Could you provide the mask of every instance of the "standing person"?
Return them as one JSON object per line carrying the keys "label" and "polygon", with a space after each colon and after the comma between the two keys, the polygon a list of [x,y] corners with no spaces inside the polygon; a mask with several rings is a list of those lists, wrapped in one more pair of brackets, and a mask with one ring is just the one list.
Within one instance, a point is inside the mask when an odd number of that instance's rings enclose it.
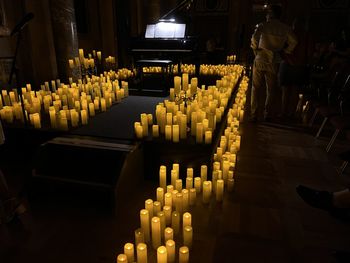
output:
{"label": "standing person", "polygon": [[296,18],[293,22],[292,29],[298,40],[298,44],[297,45],[291,54],[285,54],[279,68],[279,84],[282,89],[281,117],[291,118],[295,116],[294,115],[298,101],[298,95],[302,90],[303,85],[307,84],[309,77],[308,66],[308,61],[310,57],[311,49],[312,44],[310,36],[307,34],[305,26],[305,20],[301,18]]}
{"label": "standing person", "polygon": [[279,65],[281,61],[280,53],[283,52],[288,54],[291,53],[297,44],[297,40],[290,27],[280,21],[282,9],[278,4],[269,6],[266,18],[267,21],[259,24],[252,36],[251,41],[251,48],[253,49],[255,56],[253,68],[252,88],[251,99],[251,121],[256,122],[258,117],[260,105],[259,104],[259,96],[260,92],[266,89],[266,95],[264,111],[264,117],[265,121],[271,121],[273,100],[277,87],[277,76]]}

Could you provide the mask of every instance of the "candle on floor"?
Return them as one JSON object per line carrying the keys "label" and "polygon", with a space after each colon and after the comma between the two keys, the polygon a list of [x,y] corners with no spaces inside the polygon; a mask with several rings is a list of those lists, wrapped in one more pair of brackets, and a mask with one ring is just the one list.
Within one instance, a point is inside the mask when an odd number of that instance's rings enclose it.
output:
{"label": "candle on floor", "polygon": [[148,125],[153,125],[153,115],[151,114],[147,114]]}
{"label": "candle on floor", "polygon": [[189,261],[189,248],[186,246],[182,246],[181,248],[180,246],[179,253],[179,263],[188,263]]}
{"label": "candle on floor", "polygon": [[159,136],[159,126],[154,124],[153,126],[152,124],[152,136],[156,138],[160,137]]}
{"label": "candle on floor", "polygon": [[197,189],[194,188],[190,189],[189,194],[189,204],[192,205],[190,206],[195,205],[196,199],[196,190]]}
{"label": "candle on floor", "polygon": [[144,237],[144,233],[142,229],[143,228],[139,228],[134,231],[135,237],[135,243],[136,247],[139,243],[143,243],[145,242]]}
{"label": "candle on floor", "polygon": [[178,178],[178,172],[174,169],[172,169],[171,172],[171,185],[173,185],[173,187],[176,187],[176,181]]}
{"label": "candle on floor", "polygon": [[172,214],[172,228],[175,235],[177,235],[179,233],[180,227],[180,215],[178,211],[173,211]]}
{"label": "candle on floor", "polygon": [[141,122],[135,122],[134,125],[135,132],[136,136],[136,138],[141,139],[142,139],[143,135],[143,129],[140,123]]}
{"label": "candle on floor", "polygon": [[216,201],[221,202],[223,201],[224,183],[224,180],[220,179],[216,181]]}
{"label": "candle on floor", "polygon": [[163,208],[163,209],[165,216],[166,225],[169,226],[171,223],[171,219],[172,207],[168,205],[165,205]]}
{"label": "candle on floor", "polygon": [[144,243],[139,243],[137,246],[137,263],[146,263],[148,262],[147,257],[147,245]]}
{"label": "candle on floor", "polygon": [[183,214],[183,227],[190,226],[192,226],[192,217],[190,213],[188,212],[187,212]]}
{"label": "candle on floor", "polygon": [[127,258],[127,262],[134,262],[134,245],[131,243],[126,243],[124,246],[124,254],[125,254]]}
{"label": "candle on floor", "polygon": [[40,117],[39,113],[34,113],[33,116],[34,127],[37,129],[40,129],[41,128],[41,124]]}
{"label": "candle on floor", "polygon": [[190,248],[192,247],[193,231],[192,227],[190,226],[186,226],[184,227],[183,228],[183,239],[184,245]]}
{"label": "candle on floor", "polygon": [[162,187],[158,187],[156,191],[157,201],[162,205],[160,206],[164,206],[164,189]]}
{"label": "candle on floor", "polygon": [[172,240],[174,239],[174,235],[173,230],[171,227],[167,227],[166,229],[165,227],[164,234],[164,241],[167,242],[168,240]]}
{"label": "candle on floor", "polygon": [[94,103],[89,103],[89,112],[90,116],[95,116],[95,110]]}
{"label": "candle on floor", "polygon": [[153,214],[156,216],[158,212],[162,211],[161,210],[161,206],[162,207],[160,202],[158,201],[154,201],[153,204]]}
{"label": "candle on floor", "polygon": [[196,190],[197,193],[200,193],[201,192],[201,188],[202,182],[200,177],[196,177],[194,180],[194,186]]}
{"label": "candle on floor", "polygon": [[175,89],[174,88],[170,88],[170,92],[169,90],[170,94],[169,97],[170,101],[174,101],[175,99]]}
{"label": "candle on floor", "polygon": [[148,136],[148,118],[146,113],[142,113],[141,116],[141,125],[143,130],[143,134],[144,138],[146,136]]}
{"label": "candle on floor", "polygon": [[149,211],[145,209],[142,209],[140,212],[141,229],[142,229],[144,236],[145,243],[150,241],[150,222]]}
{"label": "candle on floor", "polygon": [[165,139],[167,140],[171,140],[172,136],[172,126],[170,125],[165,125]]}
{"label": "candle on floor", "polygon": [[171,185],[167,185],[167,193],[172,193],[173,189],[174,191],[174,186],[170,184]]}
{"label": "candle on floor", "polygon": [[164,190],[163,193],[164,194],[165,189],[166,191],[166,166],[162,165],[161,167],[160,165],[159,176],[159,180],[160,184],[159,182],[160,187]]}
{"label": "candle on floor", "polygon": [[186,139],[187,137],[187,117],[184,113],[182,116],[181,114],[180,121],[181,125],[180,130],[180,138],[182,139]]}
{"label": "candle on floor", "polygon": [[196,143],[202,143],[203,141],[203,124],[201,123],[197,123],[196,128]]}
{"label": "candle on floor", "polygon": [[180,93],[181,87],[181,77],[177,76],[175,76],[174,79],[174,91],[175,95],[178,95]]}
{"label": "candle on floor", "polygon": [[165,246],[159,246],[157,249],[157,263],[167,263],[167,250]]}
{"label": "candle on floor", "polygon": [[180,174],[179,173],[179,164],[177,163],[173,163],[173,168],[177,173],[178,178]]}
{"label": "candle on floor", "polygon": [[183,212],[187,212],[188,211],[189,201],[189,190],[185,189],[182,189],[182,206]]}
{"label": "candle on floor", "polygon": [[172,207],[172,193],[166,193],[164,196],[165,206],[169,206]]}
{"label": "candle on floor", "polygon": [[204,204],[208,204],[210,200],[212,189],[212,185],[211,181],[206,181],[204,182],[203,183],[203,202]]}
{"label": "candle on floor", "polygon": [[172,132],[173,136],[173,142],[175,143],[179,142],[179,125],[173,125],[172,128],[173,128]]}
{"label": "candle on floor", "polygon": [[153,248],[156,249],[161,245],[161,228],[160,221],[159,217],[153,217],[151,221],[152,243]]}
{"label": "candle on floor", "polygon": [[81,110],[81,117],[82,125],[84,125],[88,124],[88,122],[87,111],[85,110]]}
{"label": "candle on floor", "polygon": [[127,263],[128,262],[127,257],[125,254],[119,254],[117,257],[117,263]]}
{"label": "candle on floor", "polygon": [[171,263],[175,262],[175,254],[176,248],[175,241],[171,239],[170,239],[166,241],[167,257],[169,263]]}
{"label": "candle on floor", "polygon": [[205,134],[205,144],[211,144],[212,140],[212,131],[206,131]]}
{"label": "candle on floor", "polygon": [[227,188],[229,192],[232,192],[234,188],[234,179],[231,179],[231,178],[227,180]]}
{"label": "candle on floor", "polygon": [[175,189],[179,192],[183,191],[182,190],[182,180],[181,179],[177,179],[175,182]]}
{"label": "candle on floor", "polygon": [[148,210],[149,214],[149,217],[152,218],[153,216],[153,209],[154,211],[153,204],[153,200],[151,199],[147,199],[145,202],[145,209]]}
{"label": "candle on floor", "polygon": [[188,189],[188,190],[192,188],[193,188],[193,178],[191,177],[187,177],[186,180],[186,189]]}
{"label": "candle on floor", "polygon": [[182,85],[184,91],[185,89],[185,92],[188,88],[189,80],[188,76],[189,77],[188,73],[183,73],[182,76]]}
{"label": "candle on floor", "polygon": [[162,236],[166,227],[166,223],[165,212],[163,211],[159,211],[157,214],[157,218],[158,216],[160,220],[161,230],[161,234]]}
{"label": "candle on floor", "polygon": [[202,182],[207,181],[207,165],[201,165],[201,180]]}
{"label": "candle on floor", "polygon": [[100,104],[101,106],[101,111],[104,112],[106,111],[106,102],[105,98],[101,98]]}
{"label": "candle on floor", "polygon": [[182,214],[183,210],[183,197],[182,193],[177,193],[176,195],[175,210],[179,212],[180,216]]}

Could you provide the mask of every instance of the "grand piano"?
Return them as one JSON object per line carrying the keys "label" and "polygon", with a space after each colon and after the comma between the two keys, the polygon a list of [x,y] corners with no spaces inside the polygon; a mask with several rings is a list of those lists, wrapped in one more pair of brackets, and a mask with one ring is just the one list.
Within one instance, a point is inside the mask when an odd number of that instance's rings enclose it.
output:
{"label": "grand piano", "polygon": [[199,64],[198,53],[198,36],[189,35],[190,29],[188,18],[189,17],[188,13],[193,5],[194,0],[184,0],[174,8],[164,15],[154,24],[148,24],[144,35],[142,36],[132,38],[130,51],[133,60],[133,64],[137,66],[138,62],[143,61],[148,61],[150,66],[154,65],[161,66],[162,61],[180,65],[181,63],[192,64]]}

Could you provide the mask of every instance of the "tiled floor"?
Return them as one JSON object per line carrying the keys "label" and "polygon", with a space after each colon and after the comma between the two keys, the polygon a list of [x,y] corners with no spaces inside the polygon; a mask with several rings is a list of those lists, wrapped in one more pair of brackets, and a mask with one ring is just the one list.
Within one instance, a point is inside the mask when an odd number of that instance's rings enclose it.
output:
{"label": "tiled floor", "polygon": [[[324,149],[327,139],[321,138],[316,140],[305,128],[297,129],[293,126],[261,123],[255,124],[245,123],[242,127],[242,145],[236,169],[234,193],[226,193],[223,204],[216,203],[213,199],[209,205],[203,205],[198,196],[196,206],[192,207],[194,235],[194,243],[191,252],[191,262],[326,262],[336,262],[331,255],[332,250],[338,249],[350,251],[350,224],[339,221],[323,211],[309,207],[296,195],[295,188],[298,184],[329,190],[336,190],[344,187],[349,178],[349,173],[340,179],[335,169],[339,163],[336,154],[342,146],[343,142],[338,142],[333,151],[327,155]],[[39,195],[28,200],[28,212],[9,224],[0,226],[0,262],[8,263],[17,262],[53,263],[102,262],[115,262],[116,254],[121,253],[124,243],[133,241],[133,232],[138,226],[139,212],[145,199],[155,197],[156,182],[146,182],[140,185],[126,186],[130,191],[129,195],[121,199],[116,213],[112,213],[107,206],[93,198],[85,199],[77,196],[63,195],[53,197]],[[11,165],[14,175],[10,174],[11,170],[7,164],[6,171],[10,183],[16,190],[23,189],[26,194],[28,170]],[[148,262],[154,262],[154,252],[150,251],[152,259]]]}

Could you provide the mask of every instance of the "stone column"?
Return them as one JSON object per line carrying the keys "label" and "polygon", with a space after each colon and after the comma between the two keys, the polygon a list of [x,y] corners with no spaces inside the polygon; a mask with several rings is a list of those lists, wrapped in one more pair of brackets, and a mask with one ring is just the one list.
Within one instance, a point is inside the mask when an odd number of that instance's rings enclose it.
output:
{"label": "stone column", "polygon": [[67,82],[69,77],[71,76],[76,79],[79,75],[79,72],[75,72],[71,73],[70,68],[69,70],[68,60],[78,56],[78,41],[74,8],[74,0],[50,0],[50,6],[52,25],[54,43],[56,56],[58,73],[59,77],[62,81]]}

